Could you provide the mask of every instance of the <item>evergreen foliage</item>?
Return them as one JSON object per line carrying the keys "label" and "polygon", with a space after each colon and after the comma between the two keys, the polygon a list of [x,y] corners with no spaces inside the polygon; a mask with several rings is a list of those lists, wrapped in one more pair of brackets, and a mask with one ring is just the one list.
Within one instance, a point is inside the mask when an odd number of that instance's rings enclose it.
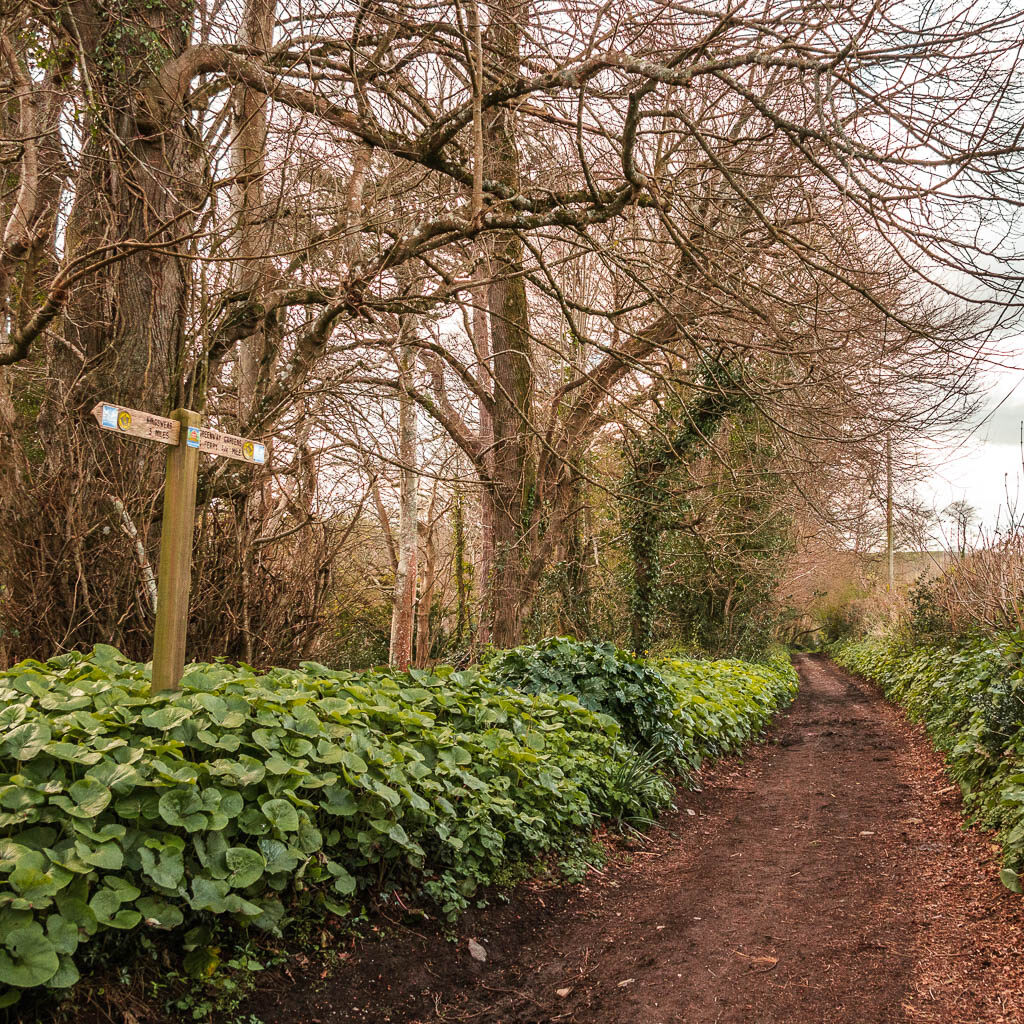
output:
{"label": "evergreen foliage", "polygon": [[871,638],[841,642],[832,649],[838,663],[878,684],[889,698],[903,706],[912,720],[923,722],[938,748],[945,753],[950,773],[963,791],[965,809],[973,821],[998,831],[1004,850],[1003,883],[1021,893],[1024,863],[1024,636],[1016,633],[941,642],[917,641],[909,643],[899,638]]}

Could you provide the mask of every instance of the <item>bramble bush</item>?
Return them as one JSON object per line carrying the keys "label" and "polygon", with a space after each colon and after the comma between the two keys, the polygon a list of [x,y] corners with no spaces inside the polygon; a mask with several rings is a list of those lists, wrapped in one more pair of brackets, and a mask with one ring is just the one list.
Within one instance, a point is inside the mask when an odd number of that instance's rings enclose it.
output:
{"label": "bramble bush", "polygon": [[1023,892],[1024,860],[1024,636],[1015,632],[938,643],[897,638],[872,638],[842,642],[830,651],[838,663],[878,684],[888,698],[903,706],[911,719],[924,724],[937,747],[945,753],[951,777],[958,782],[963,793],[965,810],[972,820],[998,831],[1005,852],[1001,879],[1012,891]]}
{"label": "bramble bush", "polygon": [[[128,661],[109,646],[91,652],[22,663],[0,674],[0,1006],[13,1004],[25,988],[67,989],[78,979],[82,943],[135,929],[186,929],[187,968],[201,975],[216,963],[201,939],[209,922],[225,918],[280,933],[299,907],[314,902],[341,916],[359,907],[370,891],[400,887],[430,900],[451,917],[467,906],[474,893],[510,866],[577,844],[600,821],[644,820],[671,803],[673,788],[648,762],[637,786],[639,754],[624,740],[621,723],[552,685],[523,693],[503,671],[366,672],[334,671],[313,663],[261,674],[245,666],[190,665],[179,693],[149,695],[149,667]],[[672,722],[689,767],[708,754],[728,751],[762,726],[773,694],[776,707],[793,695],[793,669],[674,662],[644,670],[647,686],[658,687],[657,708],[672,702]],[[617,653],[607,671],[617,673]]]}

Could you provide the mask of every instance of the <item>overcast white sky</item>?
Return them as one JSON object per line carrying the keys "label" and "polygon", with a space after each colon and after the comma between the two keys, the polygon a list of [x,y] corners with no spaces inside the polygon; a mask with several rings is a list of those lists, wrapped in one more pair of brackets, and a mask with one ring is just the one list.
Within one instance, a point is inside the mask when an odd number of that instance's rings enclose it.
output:
{"label": "overcast white sky", "polygon": [[1022,465],[1021,431],[1024,420],[1024,375],[1021,371],[1004,369],[990,374],[992,387],[978,418],[969,427],[971,434],[943,446],[930,457],[934,467],[931,479],[919,489],[920,496],[940,512],[953,501],[964,500],[976,508],[985,526],[991,529],[998,521],[1005,526],[1007,518],[1007,497],[1018,505],[1018,511],[1024,511],[1024,469]]}

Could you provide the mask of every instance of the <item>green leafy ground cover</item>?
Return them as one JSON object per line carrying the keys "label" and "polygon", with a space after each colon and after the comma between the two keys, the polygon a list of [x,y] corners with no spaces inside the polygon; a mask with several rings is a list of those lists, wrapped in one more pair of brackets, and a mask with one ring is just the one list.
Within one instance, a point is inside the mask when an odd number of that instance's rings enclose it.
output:
{"label": "green leafy ground cover", "polygon": [[892,637],[842,641],[830,652],[838,663],[878,684],[888,698],[903,706],[912,720],[923,723],[938,748],[945,753],[950,774],[963,791],[965,809],[972,821],[998,831],[1004,849],[1003,883],[1021,893],[1024,859],[1024,635],[1004,634],[945,643],[909,643]]}
{"label": "green leafy ground cover", "polygon": [[[786,661],[769,666],[668,660],[652,667],[602,645],[552,640],[566,659],[587,666],[587,686],[570,673],[548,675],[543,687],[500,662],[494,669],[398,673],[333,671],[317,664],[259,674],[244,666],[191,665],[179,693],[149,696],[148,667],[127,661],[111,647],[20,664],[0,675],[0,1006],[13,1004],[26,988],[67,989],[78,979],[83,949],[137,931],[180,930],[188,969],[200,975],[215,963],[207,948],[210,923],[224,918],[279,933],[303,906],[323,907],[343,917],[357,911],[371,892],[397,888],[430,901],[450,917],[466,907],[476,891],[515,866],[572,846],[602,821],[646,820],[671,803],[673,787],[657,766],[667,757],[689,769],[750,739],[795,692],[795,673]],[[621,702],[585,697],[602,687]],[[641,731],[629,696],[644,708]]]}
{"label": "green leafy ground cover", "polygon": [[613,717],[621,726],[621,738],[640,752],[655,756],[662,765],[680,775],[696,770],[705,758],[722,756],[736,751],[760,733],[782,702],[789,703],[796,691],[796,675],[785,652],[776,652],[762,665],[732,659],[712,662],[686,658],[664,657],[647,661],[620,650],[610,643],[583,642],[564,637],[552,637],[535,644],[497,653],[485,668],[491,680],[535,694],[570,693],[587,709]]}

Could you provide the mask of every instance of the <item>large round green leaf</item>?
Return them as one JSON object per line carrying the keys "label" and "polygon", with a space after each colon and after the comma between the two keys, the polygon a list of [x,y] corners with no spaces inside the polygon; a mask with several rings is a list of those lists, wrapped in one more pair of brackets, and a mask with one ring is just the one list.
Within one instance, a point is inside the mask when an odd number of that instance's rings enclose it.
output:
{"label": "large round green leaf", "polygon": [[226,851],[226,861],[229,872],[227,880],[233,888],[245,888],[257,881],[262,875],[266,866],[263,856],[255,851],[244,847],[232,847]]}
{"label": "large round green leaf", "polygon": [[87,777],[72,784],[67,793],[77,806],[71,813],[84,818],[94,818],[107,807],[111,799],[111,793],[108,787],[95,779]]}
{"label": "large round green leaf", "polygon": [[59,866],[53,864],[47,856],[38,851],[31,850],[18,857],[15,867],[9,877],[10,886],[32,905],[41,907],[49,905],[52,897],[72,879],[72,873]]}
{"label": "large round green leaf", "polygon": [[57,989],[68,989],[74,986],[80,979],[80,975],[70,955],[64,955],[59,958],[60,962],[58,970],[46,983],[48,988]]}
{"label": "large round green leaf", "polygon": [[168,824],[185,828],[188,832],[194,832],[204,828],[207,822],[206,816],[200,813],[203,809],[203,801],[198,791],[193,787],[179,786],[165,793],[159,798],[158,807],[160,815]]}
{"label": "large round green leaf", "polygon": [[73,924],[81,935],[91,935],[95,933],[98,927],[98,922],[94,911],[85,900],[76,896],[66,896],[62,893],[57,896],[56,903],[61,915],[65,920]]}
{"label": "large round green leaf", "polygon": [[55,913],[48,916],[46,928],[47,935],[57,953],[70,955],[74,953],[77,948],[80,938],[78,925],[65,917],[60,913]]}
{"label": "large round green leaf", "polygon": [[44,934],[41,926],[34,921],[26,925],[13,929],[2,937],[3,946],[0,950],[0,983],[22,988],[27,988],[43,985],[55,975],[60,965],[60,959],[52,943]]}
{"label": "large round green leaf", "polygon": [[220,792],[221,797],[219,811],[230,819],[236,818],[242,811],[244,807],[244,799],[237,791],[221,789]]}
{"label": "large round green leaf", "polygon": [[328,869],[334,880],[334,888],[341,894],[348,895],[354,892],[356,888],[356,879],[341,865],[330,860],[327,865]]}
{"label": "large round green leaf", "polygon": [[299,820],[297,810],[288,800],[278,798],[266,801],[262,806],[263,814],[276,830],[283,832],[297,831],[299,827]]}
{"label": "large round green leaf", "polygon": [[18,761],[27,761],[34,757],[51,740],[51,729],[45,721],[35,719],[16,726],[9,730],[5,730],[3,741],[0,745],[0,754],[12,757]]}
{"label": "large round green leaf", "polygon": [[167,731],[181,724],[192,716],[192,711],[187,708],[166,706],[147,713],[142,716],[142,723],[149,728],[161,731]]}
{"label": "large round green leaf", "polygon": [[271,873],[290,872],[294,870],[298,863],[299,855],[286,845],[278,840],[269,838],[260,838],[257,844],[266,862],[265,870]]}
{"label": "large round green leaf", "polygon": [[282,742],[282,746],[288,755],[294,758],[302,758],[308,756],[314,749],[312,744],[306,739],[299,737],[285,737]]}
{"label": "large round green leaf", "polygon": [[13,728],[17,726],[24,720],[28,713],[28,709],[24,704],[18,703],[14,703],[0,709],[0,729],[5,731]]}
{"label": "large round green leaf", "polygon": [[216,913],[224,913],[227,909],[226,898],[231,890],[228,882],[200,877],[193,878],[192,885],[193,895],[189,902],[194,910],[206,910]]}
{"label": "large round green leaf", "polygon": [[322,806],[329,814],[341,816],[350,816],[357,812],[358,806],[351,790],[341,786],[332,785],[324,788]]}
{"label": "large round green leaf", "polygon": [[1009,868],[1003,868],[1000,872],[1000,878],[1003,884],[1012,891],[1016,893],[1020,893],[1024,892],[1021,875]]}
{"label": "large round green leaf", "polygon": [[177,927],[183,922],[184,917],[181,911],[174,905],[166,901],[151,897],[142,897],[136,901],[135,907],[142,914],[146,924],[150,926],[166,929]]}
{"label": "large round green leaf", "polygon": [[365,773],[368,769],[366,762],[358,755],[350,751],[343,751],[340,760],[349,770],[358,774]]}

